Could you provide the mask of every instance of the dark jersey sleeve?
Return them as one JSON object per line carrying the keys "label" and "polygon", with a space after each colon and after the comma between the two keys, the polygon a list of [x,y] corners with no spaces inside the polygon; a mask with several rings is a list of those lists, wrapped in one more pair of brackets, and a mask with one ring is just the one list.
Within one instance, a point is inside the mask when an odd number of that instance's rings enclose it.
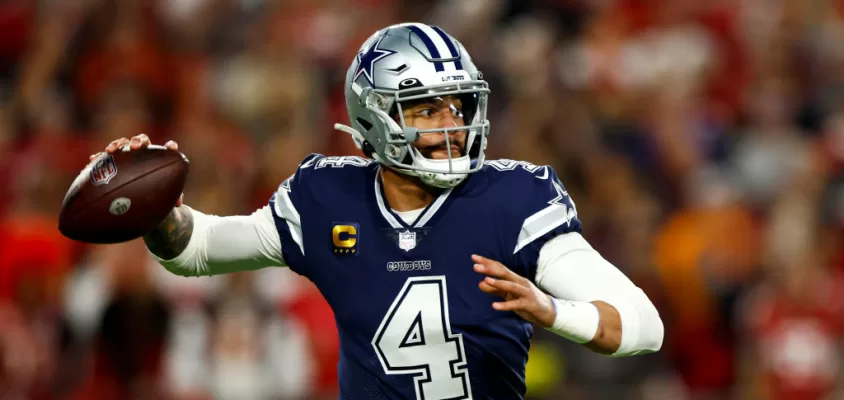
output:
{"label": "dark jersey sleeve", "polygon": [[523,275],[533,280],[536,272],[537,262],[541,248],[549,241],[559,235],[574,232],[581,233],[582,229],[575,204],[551,166],[543,166],[530,173],[518,174],[520,182],[516,182],[512,185],[523,189],[512,203],[517,208],[510,213],[514,218],[509,225],[514,231],[511,237],[515,237],[513,248],[509,250],[512,254],[512,262]]}
{"label": "dark jersey sleeve", "polygon": [[323,157],[318,154],[311,154],[302,161],[294,174],[281,183],[269,202],[276,228],[280,236],[282,253],[285,261],[290,269],[302,275],[306,275],[305,266],[305,249],[302,225],[302,214],[307,212],[308,203],[310,194],[309,186],[312,169],[307,167]]}
{"label": "dark jersey sleeve", "polygon": [[371,161],[357,156],[328,157],[318,154],[311,154],[302,161],[294,174],[283,182],[272,196],[269,202],[275,225],[280,237],[283,257],[290,269],[299,274],[311,278],[312,269],[318,267],[321,263],[313,261],[324,248],[319,244],[326,211],[336,207],[365,197],[362,183],[367,179],[369,168]]}

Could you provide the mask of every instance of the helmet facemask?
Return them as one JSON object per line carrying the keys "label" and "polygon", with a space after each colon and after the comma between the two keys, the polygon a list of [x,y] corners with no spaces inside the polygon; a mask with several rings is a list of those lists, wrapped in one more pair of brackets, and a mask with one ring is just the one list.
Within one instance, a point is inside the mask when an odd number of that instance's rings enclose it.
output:
{"label": "helmet facemask", "polygon": [[[433,86],[393,90],[371,90],[365,97],[365,105],[380,121],[388,129],[385,133],[386,143],[376,143],[373,158],[401,173],[419,178],[428,185],[444,188],[454,187],[464,180],[468,174],[475,172],[483,166],[484,152],[489,131],[489,122],[486,117],[488,89],[485,81],[469,81],[462,83],[451,83]],[[460,99],[463,125],[457,126],[420,129],[408,125],[403,112],[416,104],[430,100],[436,101],[450,96]],[[426,157],[413,143],[425,134],[443,134],[448,158],[436,159]],[[463,145],[463,154],[454,154],[451,148],[451,134],[462,131],[466,133]]]}

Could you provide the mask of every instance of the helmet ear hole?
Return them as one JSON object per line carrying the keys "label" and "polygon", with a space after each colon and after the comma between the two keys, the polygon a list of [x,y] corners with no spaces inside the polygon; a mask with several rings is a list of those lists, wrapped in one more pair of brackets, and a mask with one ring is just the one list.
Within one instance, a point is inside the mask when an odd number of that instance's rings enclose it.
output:
{"label": "helmet ear hole", "polygon": [[[368,140],[364,140],[362,144],[361,149],[364,154],[367,158],[373,158],[372,156],[375,152],[374,147],[370,144]],[[355,120],[358,124],[362,128],[367,132],[373,128],[373,124],[366,120],[360,117]]]}
{"label": "helmet ear hole", "polygon": [[372,159],[375,152],[375,150],[372,145],[368,141],[364,141],[362,147],[362,151],[366,157]]}
{"label": "helmet ear hole", "polygon": [[366,131],[367,131],[371,130],[373,126],[370,122],[363,119],[363,118],[357,117],[356,122]]}

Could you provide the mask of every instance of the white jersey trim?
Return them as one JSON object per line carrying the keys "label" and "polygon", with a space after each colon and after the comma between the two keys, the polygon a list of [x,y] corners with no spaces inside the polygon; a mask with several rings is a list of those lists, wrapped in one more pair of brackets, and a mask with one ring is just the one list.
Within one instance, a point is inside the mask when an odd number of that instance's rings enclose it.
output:
{"label": "white jersey trim", "polygon": [[[381,213],[393,229],[404,229],[404,227],[390,210],[387,205],[382,195],[381,184],[381,173],[380,169],[375,173],[374,191],[375,189],[376,202]],[[442,193],[415,221],[415,224],[413,220],[409,221],[403,217],[410,214],[401,215],[404,222],[408,225],[413,224],[413,227],[418,228],[423,227],[436,213],[441,207],[452,192],[451,188]],[[415,212],[416,210],[410,211]]]}
{"label": "white jersey trim", "polygon": [[541,236],[564,224],[570,224],[573,218],[573,214],[569,208],[564,204],[554,203],[525,219],[521,228],[517,243],[513,251],[514,254]]}
{"label": "white jersey trim", "polygon": [[401,230],[402,226],[392,213],[391,214],[385,204],[385,202],[381,193],[380,172],[380,167],[376,172],[374,182],[374,191],[375,189],[376,202],[382,215],[393,228]]}
{"label": "white jersey trim", "polygon": [[291,233],[292,238],[300,249],[302,254],[305,254],[303,243],[303,239],[300,215],[293,204],[289,196],[288,191],[283,183],[277,192],[275,204],[275,211],[278,216],[285,220]]}
{"label": "white jersey trim", "polygon": [[414,225],[415,228],[423,227],[436,213],[441,207],[451,193],[453,189],[449,188],[448,190],[444,191],[424,213],[416,222]]}

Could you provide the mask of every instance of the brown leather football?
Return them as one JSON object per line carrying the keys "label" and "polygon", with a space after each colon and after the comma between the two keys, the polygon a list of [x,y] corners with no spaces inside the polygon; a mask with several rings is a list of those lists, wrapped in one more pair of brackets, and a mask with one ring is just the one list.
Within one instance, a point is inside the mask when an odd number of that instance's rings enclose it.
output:
{"label": "brown leather football", "polygon": [[112,154],[102,154],[89,163],[71,185],[63,201],[59,221],[59,231],[68,238],[83,242],[101,244],[126,242],[140,237],[158,226],[174,207],[184,189],[189,169],[189,162],[182,153],[161,146],[151,145],[145,149],[129,151],[119,150]]}

